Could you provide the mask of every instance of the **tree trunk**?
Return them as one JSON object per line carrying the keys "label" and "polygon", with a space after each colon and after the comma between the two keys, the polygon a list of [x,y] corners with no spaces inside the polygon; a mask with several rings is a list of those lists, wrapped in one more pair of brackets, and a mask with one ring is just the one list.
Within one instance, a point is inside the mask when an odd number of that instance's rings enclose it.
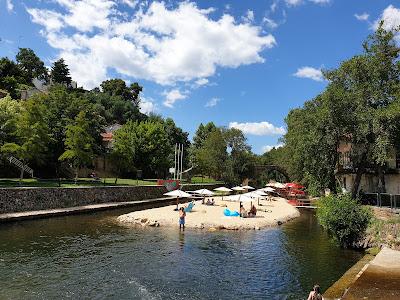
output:
{"label": "tree trunk", "polygon": [[363,164],[362,164],[358,167],[357,171],[356,176],[352,189],[352,198],[356,198],[358,195],[360,182],[361,182],[362,175],[364,174],[365,168]]}
{"label": "tree trunk", "polygon": [[384,171],[382,166],[378,166],[378,192],[381,193],[385,193],[386,191],[385,184]]}

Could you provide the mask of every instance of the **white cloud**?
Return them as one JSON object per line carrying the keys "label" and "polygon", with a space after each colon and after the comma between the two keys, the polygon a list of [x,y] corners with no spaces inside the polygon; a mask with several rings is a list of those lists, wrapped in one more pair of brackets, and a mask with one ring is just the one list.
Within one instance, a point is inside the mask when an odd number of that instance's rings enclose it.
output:
{"label": "white cloud", "polygon": [[289,6],[296,6],[302,4],[303,0],[285,0],[286,4]]}
{"label": "white cloud", "polygon": [[273,20],[267,17],[264,17],[263,20],[263,22],[268,28],[273,29],[277,28],[278,26],[278,24]]}
{"label": "white cloud", "polygon": [[180,90],[176,89],[173,89],[169,91],[164,91],[163,94],[165,96],[165,100],[163,103],[166,107],[173,108],[176,101],[181,100],[183,100],[187,98],[187,94],[185,93],[181,93]]}
{"label": "white cloud", "polygon": [[373,27],[376,31],[382,19],[384,21],[383,28],[386,30],[392,30],[400,26],[400,9],[393,6],[394,5],[389,5],[383,12],[381,15],[379,19],[374,22]]}
{"label": "white cloud", "polygon": [[134,9],[138,5],[139,1],[137,0],[122,0],[123,3]]}
{"label": "white cloud", "polygon": [[254,22],[254,12],[251,10],[247,10],[246,15],[242,17],[243,21],[247,23],[251,23]]}
{"label": "white cloud", "polygon": [[11,13],[12,11],[13,13],[14,7],[14,6],[11,0],[6,0],[6,3],[7,11]]}
{"label": "white cloud", "polygon": [[261,136],[270,135],[281,135],[286,133],[285,129],[282,127],[277,127],[270,123],[263,121],[265,122],[242,123],[234,122],[230,122],[229,124],[229,128],[233,128],[240,129],[243,133],[248,134]]}
{"label": "white cloud", "polygon": [[206,85],[209,83],[209,80],[205,78],[201,78],[197,80],[196,79],[195,83],[197,86],[201,86]]}
{"label": "white cloud", "polygon": [[323,81],[324,79],[322,72],[320,69],[316,69],[312,67],[306,67],[308,66],[300,68],[299,68],[295,74],[293,74],[295,77],[312,79],[312,80],[319,81]]}
{"label": "white cloud", "polygon": [[217,105],[217,103],[222,99],[218,98],[214,97],[215,98],[211,98],[206,104],[205,107],[213,107]]}
{"label": "white cloud", "polygon": [[361,13],[363,14],[354,14],[355,18],[360,21],[367,21],[369,17],[369,14],[365,13]]}
{"label": "white cloud", "polygon": [[262,147],[262,153],[265,153],[270,151],[275,148],[275,149],[279,148],[283,146],[283,144],[278,144],[276,145],[266,145]]}
{"label": "white cloud", "polygon": [[151,113],[156,111],[157,110],[157,106],[152,99],[144,98],[146,97],[141,97],[140,106],[140,110],[143,114],[147,114],[147,115]]}
{"label": "white cloud", "polygon": [[308,0],[316,4],[329,4],[331,0]]}
{"label": "white cloud", "polygon": [[[213,9],[199,9],[195,3],[185,1],[173,8],[162,2],[155,1],[136,10],[128,19],[121,17],[116,0],[53,0],[60,5],[60,10],[48,10],[33,8],[27,8],[33,22],[44,26],[43,34],[51,46],[59,50],[59,56],[63,56],[70,68],[72,77],[86,88],[93,88],[110,68],[125,77],[150,80],[160,84],[167,85],[210,77],[216,73],[218,67],[232,68],[255,63],[263,63],[262,50],[276,46],[275,38],[270,34],[266,35],[262,33],[262,28],[246,22],[240,23],[227,13],[216,19],[209,16]],[[94,69],[90,65],[93,61],[97,62],[96,70],[99,74],[90,74],[84,69]],[[127,1],[133,5],[135,1]],[[72,59],[77,56],[81,59]]]}

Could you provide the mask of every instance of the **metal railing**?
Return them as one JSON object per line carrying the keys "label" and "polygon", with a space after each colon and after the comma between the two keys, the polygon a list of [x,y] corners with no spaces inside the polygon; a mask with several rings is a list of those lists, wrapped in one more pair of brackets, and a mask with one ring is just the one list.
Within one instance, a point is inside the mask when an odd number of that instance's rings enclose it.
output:
{"label": "metal railing", "polygon": [[363,203],[363,204],[367,204],[380,207],[389,207],[392,209],[400,208],[400,194],[378,193],[364,193],[361,199]]}

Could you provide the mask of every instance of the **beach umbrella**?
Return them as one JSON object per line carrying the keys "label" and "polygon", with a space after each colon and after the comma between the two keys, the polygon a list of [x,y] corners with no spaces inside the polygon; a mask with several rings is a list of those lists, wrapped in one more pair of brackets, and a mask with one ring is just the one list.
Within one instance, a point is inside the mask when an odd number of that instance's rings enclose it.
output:
{"label": "beach umbrella", "polygon": [[186,198],[191,197],[191,195],[181,190],[175,190],[165,193],[164,194],[164,195],[174,197],[176,197],[177,201],[177,206],[176,210],[178,210],[179,200],[179,198]]}
{"label": "beach umbrella", "polygon": [[266,192],[273,192],[276,190],[274,188],[269,187],[262,189]]}
{"label": "beach umbrella", "polygon": [[260,190],[256,191],[255,191],[243,194],[243,195],[248,196],[251,198],[253,198],[257,199],[258,203],[258,205],[260,205],[259,203],[259,199],[262,198],[267,195],[267,194],[262,191],[258,191]]}
{"label": "beach umbrella", "polygon": [[[232,190],[228,188],[224,187],[217,187],[219,188],[215,188],[214,191],[217,191],[225,193],[232,192]],[[223,194],[222,196],[222,201],[223,199]]]}
{"label": "beach umbrella", "polygon": [[245,191],[245,189],[244,188],[240,186],[235,186],[237,187],[233,187],[232,190],[237,191]]}
{"label": "beach umbrella", "polygon": [[268,196],[268,194],[262,189],[260,189],[253,192],[261,196]]}
{"label": "beach umbrella", "polygon": [[215,193],[207,189],[201,189],[199,190],[193,191],[193,193],[199,194],[205,196],[211,196],[215,195]]}
{"label": "beach umbrella", "polygon": [[231,192],[232,190],[228,188],[224,187],[217,187],[219,188],[215,188],[214,191],[225,192]]}
{"label": "beach umbrella", "polygon": [[297,189],[299,190],[304,188],[305,187],[297,183],[286,183],[285,186],[286,188],[290,188]]}
{"label": "beach umbrella", "polygon": [[230,201],[241,202],[251,202],[252,200],[252,198],[244,194],[237,194],[239,195],[235,195],[227,196],[226,199]]}
{"label": "beach umbrella", "polygon": [[247,190],[254,190],[255,188],[248,185],[246,185],[244,186],[241,187]]}

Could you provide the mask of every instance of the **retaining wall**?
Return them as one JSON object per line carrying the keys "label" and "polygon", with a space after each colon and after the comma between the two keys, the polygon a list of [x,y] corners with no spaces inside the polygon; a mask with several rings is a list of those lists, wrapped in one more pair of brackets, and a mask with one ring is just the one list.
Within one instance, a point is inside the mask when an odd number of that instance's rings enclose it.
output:
{"label": "retaining wall", "polygon": [[[63,208],[113,202],[118,202],[135,201],[147,199],[152,199],[166,197],[162,195],[167,192],[165,186],[123,186],[109,187],[88,187],[66,188],[0,188],[0,214],[5,213],[40,210],[59,208]],[[210,185],[201,184],[197,185],[185,185],[181,188],[186,191],[207,188],[211,190],[221,185]]]}

